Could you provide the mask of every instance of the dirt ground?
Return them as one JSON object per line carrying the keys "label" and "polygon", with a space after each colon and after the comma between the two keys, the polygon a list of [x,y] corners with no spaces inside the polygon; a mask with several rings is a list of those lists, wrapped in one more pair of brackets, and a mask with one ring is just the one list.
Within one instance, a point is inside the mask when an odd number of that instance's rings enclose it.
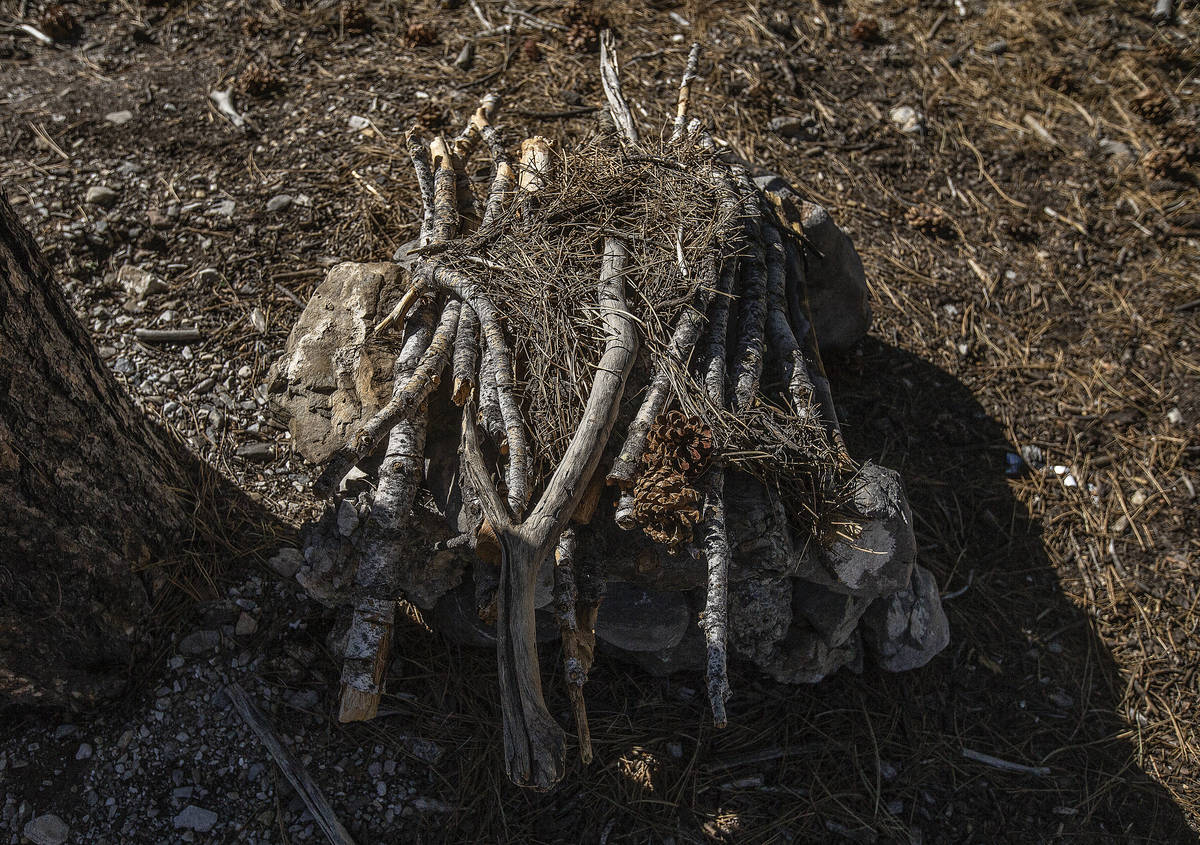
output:
{"label": "dirt ground", "polygon": [[[329,717],[338,667],[321,645],[328,620],[311,610],[307,671],[263,678],[283,694],[317,692],[311,753],[334,760],[375,745],[423,770],[431,805],[391,821],[356,811],[350,832],[394,842],[1189,842],[1199,824],[1200,533],[1196,532],[1200,405],[1199,9],[1189,1],[1166,26],[1151,22],[1152,3],[1081,0],[675,3],[520,6],[548,28],[499,1],[458,2],[63,3],[78,25],[71,42],[49,48],[15,27],[44,18],[36,1],[0,1],[0,184],[52,259],[103,354],[149,412],[180,430],[196,451],[288,520],[309,512],[308,471],[264,413],[261,383],[312,287],[337,259],[384,260],[416,231],[419,207],[402,140],[409,126],[458,131],[483,93],[500,92],[508,139],[540,133],[567,142],[590,128],[602,99],[588,29],[596,14],[616,28],[627,94],[647,132],[664,125],[690,41],[706,44],[693,106],[733,154],[782,173],[851,232],[865,264],[877,318],[869,339],[848,357],[827,363],[852,452],[900,470],[912,503],[922,563],[936,573],[946,598],[953,642],[929,667],[904,675],[844,673],[815,687],[783,687],[734,666],[729,729],[713,731],[699,678],[657,680],[602,659],[587,689],[596,759],[547,796],[519,791],[502,778],[493,656],[456,650],[414,625],[403,633],[385,706],[395,717],[347,728]],[[4,795],[71,822],[72,779],[87,776],[71,741],[44,744],[45,782],[0,766]],[[28,714],[0,728],[8,754],[40,742],[62,719]],[[116,271],[131,263],[166,282],[142,307],[126,308]],[[206,340],[187,347],[137,345],[133,327],[200,326]],[[235,554],[199,593],[213,599],[255,565]],[[241,819],[258,841],[303,841],[283,821]],[[235,128],[208,96],[227,87],[246,124]],[[163,661],[143,671],[131,699],[153,699]],[[435,763],[412,755],[414,734],[448,749]],[[291,628],[261,623],[257,648],[270,652]],[[963,755],[967,749],[1033,768],[1007,772]],[[566,714],[565,694],[548,668],[551,711]],[[149,822],[120,841],[161,841]],[[313,775],[332,792],[341,774],[330,766]],[[97,744],[119,740],[102,734],[121,719],[96,721]],[[297,609],[263,600],[278,623]],[[454,63],[468,42],[475,46],[469,67]],[[218,827],[210,841],[247,841]],[[290,811],[268,788],[264,804]],[[476,34],[510,22],[514,31]]]}

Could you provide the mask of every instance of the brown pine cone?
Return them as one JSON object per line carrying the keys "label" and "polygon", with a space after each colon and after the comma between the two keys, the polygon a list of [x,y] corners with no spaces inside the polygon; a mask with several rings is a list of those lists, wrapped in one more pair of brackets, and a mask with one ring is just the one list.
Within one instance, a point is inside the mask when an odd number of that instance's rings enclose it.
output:
{"label": "brown pine cone", "polygon": [[251,97],[264,97],[279,91],[283,86],[282,78],[267,64],[249,63],[237,78],[236,86],[239,91]]}
{"label": "brown pine cone", "polygon": [[1143,159],[1143,164],[1148,172],[1155,177],[1167,179],[1176,179],[1182,176],[1187,167],[1187,158],[1183,150],[1177,147],[1155,149],[1146,154]]}
{"label": "brown pine cone", "polygon": [[947,237],[953,233],[953,228],[950,220],[944,211],[934,206],[923,203],[909,208],[904,215],[905,221],[913,228],[933,237]]}
{"label": "brown pine cone", "polygon": [[413,22],[408,25],[405,37],[409,44],[416,46],[430,46],[438,42],[438,32],[436,27],[432,24],[421,22]]}
{"label": "brown pine cone", "polygon": [[866,17],[858,20],[852,27],[850,33],[851,40],[861,43],[874,43],[880,41],[881,31],[878,20],[872,17]]}
{"label": "brown pine cone", "polygon": [[42,32],[57,42],[68,42],[79,36],[81,26],[71,12],[60,4],[51,4],[45,10],[40,21]]}
{"label": "brown pine cone", "polygon": [[1153,123],[1163,123],[1169,120],[1174,110],[1174,106],[1168,97],[1163,94],[1154,92],[1150,90],[1146,90],[1131,99],[1130,104],[1134,112],[1147,121]]}
{"label": "brown pine cone", "polygon": [[1048,67],[1042,78],[1042,83],[1048,87],[1061,93],[1069,93],[1075,90],[1076,84],[1070,70],[1065,64],[1056,63]]}
{"label": "brown pine cone", "polygon": [[364,33],[370,31],[373,27],[373,22],[366,12],[366,8],[362,0],[344,0],[340,8],[342,29],[346,32],[353,32]]}
{"label": "brown pine cone", "polygon": [[598,51],[600,31],[610,26],[608,18],[602,13],[597,11],[585,0],[572,0],[562,10],[562,20],[568,27],[565,37],[566,46],[574,52],[591,53]]}
{"label": "brown pine cone", "polygon": [[634,517],[651,540],[667,545],[669,553],[675,554],[679,547],[692,541],[694,528],[700,519],[700,494],[695,488],[691,487],[685,477],[670,467],[664,466],[647,472],[640,476],[634,490]]}
{"label": "brown pine cone", "polygon": [[642,461],[648,468],[669,467],[688,478],[696,478],[707,469],[713,450],[713,437],[711,428],[698,417],[689,417],[676,409],[659,416],[647,434],[647,448]]}
{"label": "brown pine cone", "polygon": [[528,37],[522,42],[521,49],[521,55],[524,60],[532,63],[540,61],[542,57],[542,50],[538,40],[534,37]]}

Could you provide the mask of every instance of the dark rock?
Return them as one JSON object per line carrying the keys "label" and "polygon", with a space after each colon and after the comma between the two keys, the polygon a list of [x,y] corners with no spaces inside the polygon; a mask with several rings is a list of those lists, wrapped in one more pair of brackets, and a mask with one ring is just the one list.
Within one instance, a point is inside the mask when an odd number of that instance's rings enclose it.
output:
{"label": "dark rock", "polygon": [[949,643],[948,621],[943,610],[936,580],[928,570],[918,566],[913,570],[910,587],[874,602],[862,617],[862,631],[865,644],[883,670],[895,672],[906,671],[924,666]]}
{"label": "dark rock", "polygon": [[70,831],[69,826],[58,816],[51,814],[46,814],[37,817],[26,823],[22,831],[25,838],[35,845],[62,845],[67,841]]}
{"label": "dark rock", "polygon": [[680,642],[688,625],[690,614],[685,596],[677,592],[656,592],[625,582],[610,582],[600,607],[596,624],[596,637],[625,651],[650,652],[671,648]]}

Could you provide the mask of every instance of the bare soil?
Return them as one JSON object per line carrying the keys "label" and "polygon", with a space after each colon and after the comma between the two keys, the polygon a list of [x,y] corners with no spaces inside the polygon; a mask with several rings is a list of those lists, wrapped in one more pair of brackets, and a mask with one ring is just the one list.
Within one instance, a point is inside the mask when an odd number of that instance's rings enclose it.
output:
{"label": "bare soil", "polygon": [[[345,819],[356,836],[399,842],[1189,842],[1200,822],[1197,740],[1200,572],[1197,508],[1200,402],[1200,222],[1197,6],[1182,2],[1171,25],[1154,26],[1149,2],[815,2],[597,4],[617,32],[627,93],[646,131],[660,131],[691,40],[707,44],[692,103],[734,154],[783,174],[854,236],[873,290],[877,322],[868,341],[829,368],[853,454],[900,469],[908,487],[922,556],[946,593],[953,643],[925,669],[904,675],[844,673],[815,687],[782,687],[734,666],[729,729],[713,731],[698,678],[657,680],[602,658],[587,689],[596,759],[547,796],[518,791],[502,778],[493,656],[456,650],[414,624],[403,632],[385,706],[395,716],[345,727],[330,718],[338,666],[322,647],[329,619],[288,591],[255,585],[262,549],[234,549],[222,571],[187,572],[187,559],[164,565],[200,599],[224,600],[231,586],[257,595],[258,633],[239,649],[264,657],[254,681],[283,729],[302,736],[314,776],[344,809],[375,782],[356,767],[364,748],[403,762],[423,801],[388,817],[393,800],[355,800]],[[264,504],[293,521],[312,511],[307,469],[266,414],[260,384],[313,286],[336,259],[384,260],[416,231],[419,207],[402,140],[411,125],[456,132],[487,90],[505,96],[501,122],[512,141],[536,132],[568,143],[587,130],[601,101],[594,54],[563,30],[535,28],[497,1],[478,5],[491,24],[514,23],[516,33],[485,36],[475,11],[452,2],[64,4],[80,23],[75,42],[47,48],[14,27],[43,16],[37,3],[2,0],[0,183],[52,259],[103,354],[147,409]],[[25,714],[0,726],[0,784],[13,843],[31,815],[58,813],[80,841],[101,841],[84,795],[97,781],[72,734],[50,741],[63,716]],[[187,771],[221,823],[195,841],[299,841],[318,836],[277,782],[241,788],[261,750],[237,731],[224,738],[245,752],[209,769],[201,753]],[[136,690],[110,715],[69,717],[99,748],[114,748],[176,681],[166,657],[133,670]],[[110,841],[153,842],[174,836],[169,792],[159,817],[128,823],[116,792]],[[179,725],[233,719],[218,689],[230,677],[223,668],[188,675],[214,691],[205,704],[166,710]],[[167,289],[127,306],[115,273],[125,263],[154,272]],[[206,339],[188,347],[138,345],[133,328],[199,325]],[[248,124],[239,130],[217,111],[208,92],[229,87]],[[1006,772],[964,757],[964,748],[1049,772]],[[173,763],[145,754],[139,781],[170,777]],[[521,8],[557,25],[573,17],[556,2]],[[447,749],[434,763],[412,751],[414,735]],[[548,704],[566,721],[566,696],[551,675]],[[904,132],[891,116],[897,106],[915,109],[916,131]],[[85,201],[97,184],[117,192],[111,209]],[[203,624],[204,605],[179,617],[181,635]],[[469,70],[453,64],[468,39],[477,47]],[[211,665],[251,667],[224,647]],[[769,129],[773,118],[792,118],[789,138]],[[268,200],[286,193],[289,207],[269,212]]]}

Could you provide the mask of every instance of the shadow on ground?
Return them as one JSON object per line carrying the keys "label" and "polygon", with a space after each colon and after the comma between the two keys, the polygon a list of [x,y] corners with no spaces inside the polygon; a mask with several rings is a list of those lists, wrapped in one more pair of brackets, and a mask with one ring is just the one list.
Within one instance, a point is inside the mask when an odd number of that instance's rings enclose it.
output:
{"label": "shadow on ground", "polygon": [[[788,687],[736,670],[729,729],[713,731],[699,678],[679,676],[662,682],[601,660],[587,689],[597,761],[585,769],[575,761],[562,787],[543,797],[503,783],[493,669],[486,658],[463,653],[454,661],[467,679],[437,693],[442,726],[463,722],[468,711],[480,720],[462,733],[458,757],[444,773],[444,798],[463,808],[452,821],[411,834],[419,841],[461,841],[472,837],[527,842],[1049,842],[1193,842],[1179,807],[1137,765],[1137,735],[1116,712],[1121,678],[1084,612],[1065,594],[1041,543],[1040,527],[1012,495],[1005,477],[1006,436],[960,381],[911,354],[873,340],[831,373],[852,453],[898,469],[907,483],[923,563],[936,573],[945,593],[953,637],[949,649],[920,671],[893,676],[870,668],[860,677],[845,672],[815,687]],[[965,748],[1050,773],[1004,771],[964,758]],[[560,677],[545,678],[550,707],[568,725]],[[542,662],[548,674],[559,661],[547,651]]]}

